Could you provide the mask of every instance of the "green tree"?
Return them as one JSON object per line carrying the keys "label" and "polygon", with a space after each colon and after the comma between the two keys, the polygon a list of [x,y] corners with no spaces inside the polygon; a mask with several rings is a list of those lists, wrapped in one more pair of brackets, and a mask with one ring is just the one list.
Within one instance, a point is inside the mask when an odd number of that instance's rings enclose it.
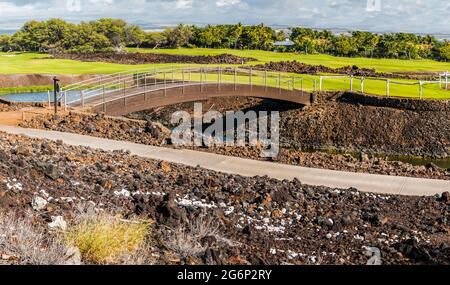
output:
{"label": "green tree", "polygon": [[336,55],[343,56],[355,56],[358,52],[358,47],[355,40],[351,37],[347,37],[347,36],[342,35],[335,39],[334,46]]}
{"label": "green tree", "polygon": [[315,43],[314,39],[307,35],[300,35],[293,39],[296,46],[296,50],[300,52],[302,52],[306,54],[310,54],[315,53]]}
{"label": "green tree", "polygon": [[192,27],[187,25],[179,24],[176,28],[170,29],[165,29],[164,33],[167,39],[168,44],[170,47],[177,48],[181,47],[186,46],[190,43],[191,38],[193,35],[193,29]]}
{"label": "green tree", "polygon": [[447,41],[442,44],[442,45],[439,49],[439,53],[438,55],[441,60],[446,61],[450,61],[450,42]]}
{"label": "green tree", "polygon": [[10,51],[12,50],[11,41],[11,36],[7,35],[0,35],[0,51],[4,51],[5,52]]}
{"label": "green tree", "polygon": [[147,47],[151,47],[156,49],[156,48],[164,46],[168,45],[167,44],[167,38],[164,32],[150,32],[146,34],[146,37],[144,43]]}
{"label": "green tree", "polygon": [[126,26],[125,29],[125,34],[126,42],[127,46],[133,46],[139,48],[145,40],[146,38],[146,34],[140,27],[132,25],[130,26]]}

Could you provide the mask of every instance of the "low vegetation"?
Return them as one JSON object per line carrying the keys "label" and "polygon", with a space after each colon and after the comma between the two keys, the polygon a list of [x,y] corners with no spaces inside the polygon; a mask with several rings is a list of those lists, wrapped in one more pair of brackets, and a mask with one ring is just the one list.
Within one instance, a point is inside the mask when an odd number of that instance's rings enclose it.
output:
{"label": "low vegetation", "polygon": [[29,93],[36,92],[45,92],[53,89],[53,86],[49,85],[45,86],[26,86],[14,87],[4,88],[0,88],[0,95],[5,94],[20,93],[24,93],[31,92]]}
{"label": "low vegetation", "polygon": [[149,221],[144,222],[135,220],[128,221],[105,215],[85,215],[80,218],[73,227],[69,229],[65,236],[66,241],[80,249],[83,259],[87,262],[97,264],[103,264],[118,263],[120,259],[128,259],[137,253],[135,252],[145,244],[146,238],[149,232]]}
{"label": "low vegetation", "polygon": [[21,264],[36,265],[50,265],[65,264],[66,248],[62,241],[55,237],[48,235],[44,229],[34,223],[32,219],[20,217],[13,213],[0,213],[0,259],[16,262]]}
{"label": "low vegetation", "polygon": [[165,247],[185,258],[192,256],[197,256],[206,250],[206,246],[204,246],[204,239],[210,237],[217,239],[218,235],[218,224],[205,215],[200,215],[199,217],[188,224],[183,224],[174,229],[167,231],[164,243]]}

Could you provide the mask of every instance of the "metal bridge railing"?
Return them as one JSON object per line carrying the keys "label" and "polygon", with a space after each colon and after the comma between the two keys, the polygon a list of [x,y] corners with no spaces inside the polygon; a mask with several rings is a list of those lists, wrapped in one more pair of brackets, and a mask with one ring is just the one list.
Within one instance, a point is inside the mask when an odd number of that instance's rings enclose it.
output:
{"label": "metal bridge railing", "polygon": [[[90,79],[64,87],[62,91],[64,95],[64,106],[78,104],[85,105],[85,102],[92,98],[103,98],[104,102],[108,101],[108,96],[112,94],[117,95],[122,92],[124,98],[147,92],[146,88],[151,87],[148,92],[171,88],[175,88],[213,83],[217,84],[220,89],[220,84],[243,84],[251,86],[258,86],[275,87],[280,90],[302,90],[303,80],[297,79],[293,76],[288,76],[273,72],[261,71],[243,68],[233,67],[198,67],[180,68],[168,67],[156,69],[142,69],[122,72]],[[72,96],[67,97],[69,91]],[[296,88],[299,84],[300,89]]]}
{"label": "metal bridge railing", "polygon": [[[392,94],[391,89],[396,86],[412,86],[410,90],[418,96],[414,96],[411,92],[410,97],[424,98],[424,88],[431,85],[435,85],[448,90],[448,73],[441,75],[439,81],[397,81],[390,79],[367,77],[360,77],[336,75],[330,76],[319,76],[318,80],[309,77],[282,73],[256,70],[251,67],[200,66],[177,68],[173,67],[143,68],[99,76],[66,86],[62,90],[61,97],[65,107],[69,105],[83,105],[92,98],[102,98],[103,102],[109,101],[111,95],[122,94],[125,98],[143,93],[186,86],[200,85],[201,87],[205,84],[216,83],[220,89],[220,84],[229,84],[255,86],[261,86],[277,88],[281,90],[298,90],[302,92],[306,90],[317,91],[355,91],[373,94],[370,90],[376,86],[378,95],[395,96],[399,94]],[[334,84],[325,84],[327,80],[334,80]],[[380,82],[384,82],[385,87],[380,86]],[[383,94],[379,94],[382,89],[386,90]],[[417,86],[416,90],[413,86]]]}

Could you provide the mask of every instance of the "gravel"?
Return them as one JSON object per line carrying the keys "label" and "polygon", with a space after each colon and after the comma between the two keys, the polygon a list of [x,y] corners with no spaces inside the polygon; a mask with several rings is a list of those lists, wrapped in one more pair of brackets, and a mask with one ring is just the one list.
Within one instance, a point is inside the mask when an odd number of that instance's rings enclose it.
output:
{"label": "gravel", "polygon": [[[48,202],[45,208],[35,211],[35,222],[44,225],[57,222],[59,227],[70,224],[71,218],[81,203],[98,211],[105,211],[128,217],[150,218],[156,221],[151,234],[154,239],[154,246],[148,249],[157,260],[157,264],[365,264],[369,263],[396,264],[450,264],[450,243],[449,226],[450,202],[448,193],[435,197],[416,197],[381,195],[360,192],[355,189],[336,189],[304,185],[299,180],[283,181],[261,177],[248,178],[244,177],[135,157],[125,152],[107,152],[18,136],[0,134],[0,210],[13,211],[19,216],[27,215],[32,208],[33,197],[39,196]],[[186,251],[182,254],[169,246],[173,240],[184,240],[176,236],[180,232],[196,245],[195,252]],[[58,178],[48,176],[42,163],[58,170]]]}

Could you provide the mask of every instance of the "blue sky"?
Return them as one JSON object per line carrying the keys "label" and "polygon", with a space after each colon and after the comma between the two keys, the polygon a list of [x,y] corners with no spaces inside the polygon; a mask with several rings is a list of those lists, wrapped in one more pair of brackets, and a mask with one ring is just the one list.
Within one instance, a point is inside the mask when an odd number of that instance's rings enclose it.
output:
{"label": "blue sky", "polygon": [[421,33],[441,33],[450,34],[450,0],[315,0],[311,1],[303,0],[61,0],[38,0],[34,1],[22,0],[0,0],[0,29],[15,29],[27,20],[34,19],[40,20],[52,17],[58,17],[75,22],[94,19],[101,17],[119,17],[133,23],[140,23],[150,25],[172,25],[178,23],[212,24],[241,22],[245,24],[253,24],[263,22],[269,25],[299,25],[320,28],[333,28],[358,29],[376,31],[401,31]]}

